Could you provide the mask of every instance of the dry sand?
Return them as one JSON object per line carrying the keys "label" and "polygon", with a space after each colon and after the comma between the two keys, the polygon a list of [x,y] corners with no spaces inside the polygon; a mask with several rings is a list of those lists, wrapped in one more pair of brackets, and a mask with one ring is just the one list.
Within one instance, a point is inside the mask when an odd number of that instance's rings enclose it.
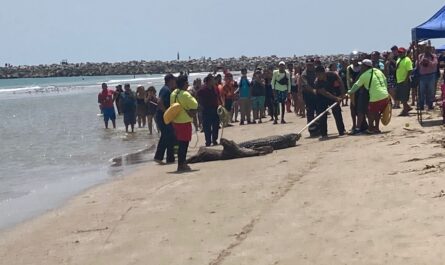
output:
{"label": "dry sand", "polygon": [[[413,116],[393,119],[382,135],[337,137],[333,118],[328,119],[332,139],[323,142],[303,137],[297,147],[276,152],[267,156],[192,165],[197,171],[181,175],[169,173],[175,170],[175,166],[157,166],[148,164],[132,175],[94,188],[68,202],[65,206],[0,234],[0,264],[151,264],[155,265],[186,264],[264,265],[329,264],[445,264],[445,191],[445,151],[444,147],[445,131],[442,126],[420,127]],[[304,126],[305,120],[288,115],[289,124],[274,126],[270,123],[225,129],[225,137],[238,141],[263,136],[293,132]],[[345,111],[344,116],[346,126],[350,126],[349,112]]]}

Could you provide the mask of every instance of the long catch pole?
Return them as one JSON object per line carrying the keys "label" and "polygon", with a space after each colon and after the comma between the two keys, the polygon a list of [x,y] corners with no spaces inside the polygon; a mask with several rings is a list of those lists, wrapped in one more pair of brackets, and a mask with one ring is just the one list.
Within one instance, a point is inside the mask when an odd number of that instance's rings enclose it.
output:
{"label": "long catch pole", "polygon": [[300,134],[308,128],[317,121],[330,110],[335,107],[335,106],[339,104],[339,102],[337,102],[333,104],[329,107],[323,112],[316,117],[310,122],[302,129],[297,133]]}

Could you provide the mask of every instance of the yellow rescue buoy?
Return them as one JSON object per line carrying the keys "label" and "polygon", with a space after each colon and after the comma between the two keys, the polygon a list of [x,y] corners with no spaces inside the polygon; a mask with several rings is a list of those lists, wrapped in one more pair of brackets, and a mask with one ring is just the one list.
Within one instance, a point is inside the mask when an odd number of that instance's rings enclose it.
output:
{"label": "yellow rescue buoy", "polygon": [[382,114],[381,121],[384,126],[386,126],[390,123],[392,115],[392,107],[390,99],[387,100],[389,101],[388,103]]}
{"label": "yellow rescue buoy", "polygon": [[173,103],[164,113],[163,117],[165,124],[170,124],[179,114],[182,110],[182,106],[178,103]]}

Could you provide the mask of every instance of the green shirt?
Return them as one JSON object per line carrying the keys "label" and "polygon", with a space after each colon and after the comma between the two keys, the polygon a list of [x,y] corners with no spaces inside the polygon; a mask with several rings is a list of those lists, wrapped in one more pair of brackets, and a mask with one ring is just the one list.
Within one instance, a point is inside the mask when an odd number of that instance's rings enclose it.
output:
{"label": "green shirt", "polygon": [[[370,102],[374,102],[382,100],[388,98],[387,81],[385,76],[381,70],[375,68],[371,68],[362,74],[356,82],[348,92],[350,94],[355,93],[359,88],[364,87],[369,91],[370,98]],[[372,82],[370,80],[372,75]]]}
{"label": "green shirt", "polygon": [[[286,69],[285,72],[286,73],[280,73],[279,70],[275,70],[273,73],[271,84],[273,89],[276,90],[284,92],[287,91],[289,94],[291,91],[291,80],[292,76],[290,74]],[[281,85],[281,84],[277,82],[286,76],[288,78],[288,82],[287,85]]]}
{"label": "green shirt", "polygon": [[410,58],[409,57],[405,57],[401,59],[399,58],[396,63],[397,67],[396,73],[396,77],[397,83],[401,83],[405,81],[407,79],[409,72],[413,70],[413,64]]}
{"label": "green shirt", "polygon": [[188,123],[193,121],[192,117],[190,117],[186,111],[187,110],[194,110],[198,108],[198,103],[197,101],[189,92],[178,89],[176,89],[171,93],[170,98],[170,100],[171,104],[175,103],[179,103],[182,107],[182,109],[178,116],[173,120],[173,123]]}

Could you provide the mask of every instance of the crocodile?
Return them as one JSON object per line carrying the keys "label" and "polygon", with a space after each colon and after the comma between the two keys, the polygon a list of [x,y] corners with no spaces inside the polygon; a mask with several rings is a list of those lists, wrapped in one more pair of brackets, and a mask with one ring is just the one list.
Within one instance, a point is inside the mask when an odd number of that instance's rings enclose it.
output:
{"label": "crocodile", "polygon": [[194,163],[207,162],[221,160],[226,160],[249,157],[264,155],[271,153],[276,150],[292,147],[296,146],[296,142],[300,139],[300,134],[289,134],[281,136],[274,136],[256,139],[238,144],[233,141],[223,138],[220,140],[223,150],[205,147],[201,147],[198,152],[187,160],[187,163]]}
{"label": "crocodile", "polygon": [[241,147],[233,141],[223,138],[219,141],[223,147],[223,150],[205,147],[201,147],[198,152],[187,160],[187,163],[194,163],[207,162],[221,160],[227,160],[239,158],[250,157],[264,155],[268,154],[273,152],[273,148],[269,146],[270,147],[265,147],[259,148],[255,150]]}
{"label": "crocodile", "polygon": [[260,148],[266,146],[271,146],[274,150],[278,150],[292,147],[296,146],[296,142],[300,139],[301,135],[299,134],[287,134],[285,135],[278,135],[262,138],[260,138],[240,143],[239,146],[245,148],[254,149]]}

